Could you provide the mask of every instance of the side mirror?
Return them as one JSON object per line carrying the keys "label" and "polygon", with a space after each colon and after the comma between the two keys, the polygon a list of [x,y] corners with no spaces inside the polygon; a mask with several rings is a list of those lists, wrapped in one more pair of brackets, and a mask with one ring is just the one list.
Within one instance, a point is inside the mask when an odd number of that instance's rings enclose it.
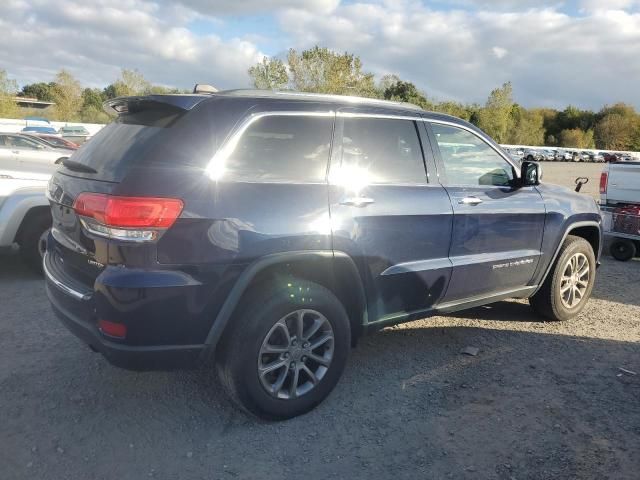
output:
{"label": "side mirror", "polygon": [[541,165],[536,162],[527,161],[523,161],[521,165],[521,186],[534,186],[539,185],[542,178],[542,169]]}

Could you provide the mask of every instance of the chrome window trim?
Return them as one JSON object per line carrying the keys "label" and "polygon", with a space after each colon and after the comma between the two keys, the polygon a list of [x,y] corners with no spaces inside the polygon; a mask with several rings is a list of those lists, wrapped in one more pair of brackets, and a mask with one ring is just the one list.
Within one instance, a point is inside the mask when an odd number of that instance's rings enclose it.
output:
{"label": "chrome window trim", "polygon": [[416,115],[384,113],[347,112],[331,109],[326,111],[292,110],[271,110],[251,113],[240,122],[238,126],[234,128],[224,141],[205,168],[205,172],[211,176],[216,162],[224,163],[236,147],[239,140],[246,130],[259,119],[271,116],[304,116],[315,117],[372,118],[416,121],[444,125],[462,129],[472,134],[485,143],[513,168],[515,172],[515,178],[520,178],[520,168],[511,159],[492,144],[489,137],[481,134],[468,126],[454,122],[438,119],[424,118],[424,111],[416,112]]}

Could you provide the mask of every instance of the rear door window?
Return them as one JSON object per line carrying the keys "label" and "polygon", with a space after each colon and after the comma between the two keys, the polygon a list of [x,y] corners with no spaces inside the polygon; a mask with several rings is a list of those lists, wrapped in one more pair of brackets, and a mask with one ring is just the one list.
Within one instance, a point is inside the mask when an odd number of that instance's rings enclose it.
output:
{"label": "rear door window", "polygon": [[221,178],[225,180],[247,181],[300,182],[321,182],[325,179],[330,150],[334,116],[290,115],[267,115],[259,118],[251,123],[236,142],[235,147],[224,161],[224,172]]}
{"label": "rear door window", "polygon": [[415,122],[411,120],[400,119],[357,117],[345,117],[343,125],[342,152],[342,159],[341,170],[366,176],[368,184],[423,184],[427,182],[422,150]]}

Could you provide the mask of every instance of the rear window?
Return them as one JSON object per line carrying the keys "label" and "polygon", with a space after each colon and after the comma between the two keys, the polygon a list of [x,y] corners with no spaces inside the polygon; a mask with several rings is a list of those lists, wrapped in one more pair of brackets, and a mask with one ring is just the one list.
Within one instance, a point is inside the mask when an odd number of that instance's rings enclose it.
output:
{"label": "rear window", "polygon": [[216,140],[208,109],[197,106],[192,110],[186,111],[161,104],[150,104],[128,114],[121,115],[94,135],[90,141],[74,153],[73,160],[88,166],[99,172],[94,176],[107,181],[121,181],[128,170],[133,167],[151,166],[168,167],[191,167],[204,168],[215,152]]}

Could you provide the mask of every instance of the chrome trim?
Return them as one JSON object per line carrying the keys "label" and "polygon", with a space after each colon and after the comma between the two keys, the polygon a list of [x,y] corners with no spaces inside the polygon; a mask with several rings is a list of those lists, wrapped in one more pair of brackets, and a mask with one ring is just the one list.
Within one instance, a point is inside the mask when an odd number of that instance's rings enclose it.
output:
{"label": "chrome trim", "polygon": [[84,294],[73,289],[64,284],[60,280],[56,279],[47,267],[47,261],[49,253],[45,252],[43,259],[43,271],[47,279],[53,283],[57,287],[62,291],[72,297],[78,300],[85,301],[91,299],[91,294]]}

